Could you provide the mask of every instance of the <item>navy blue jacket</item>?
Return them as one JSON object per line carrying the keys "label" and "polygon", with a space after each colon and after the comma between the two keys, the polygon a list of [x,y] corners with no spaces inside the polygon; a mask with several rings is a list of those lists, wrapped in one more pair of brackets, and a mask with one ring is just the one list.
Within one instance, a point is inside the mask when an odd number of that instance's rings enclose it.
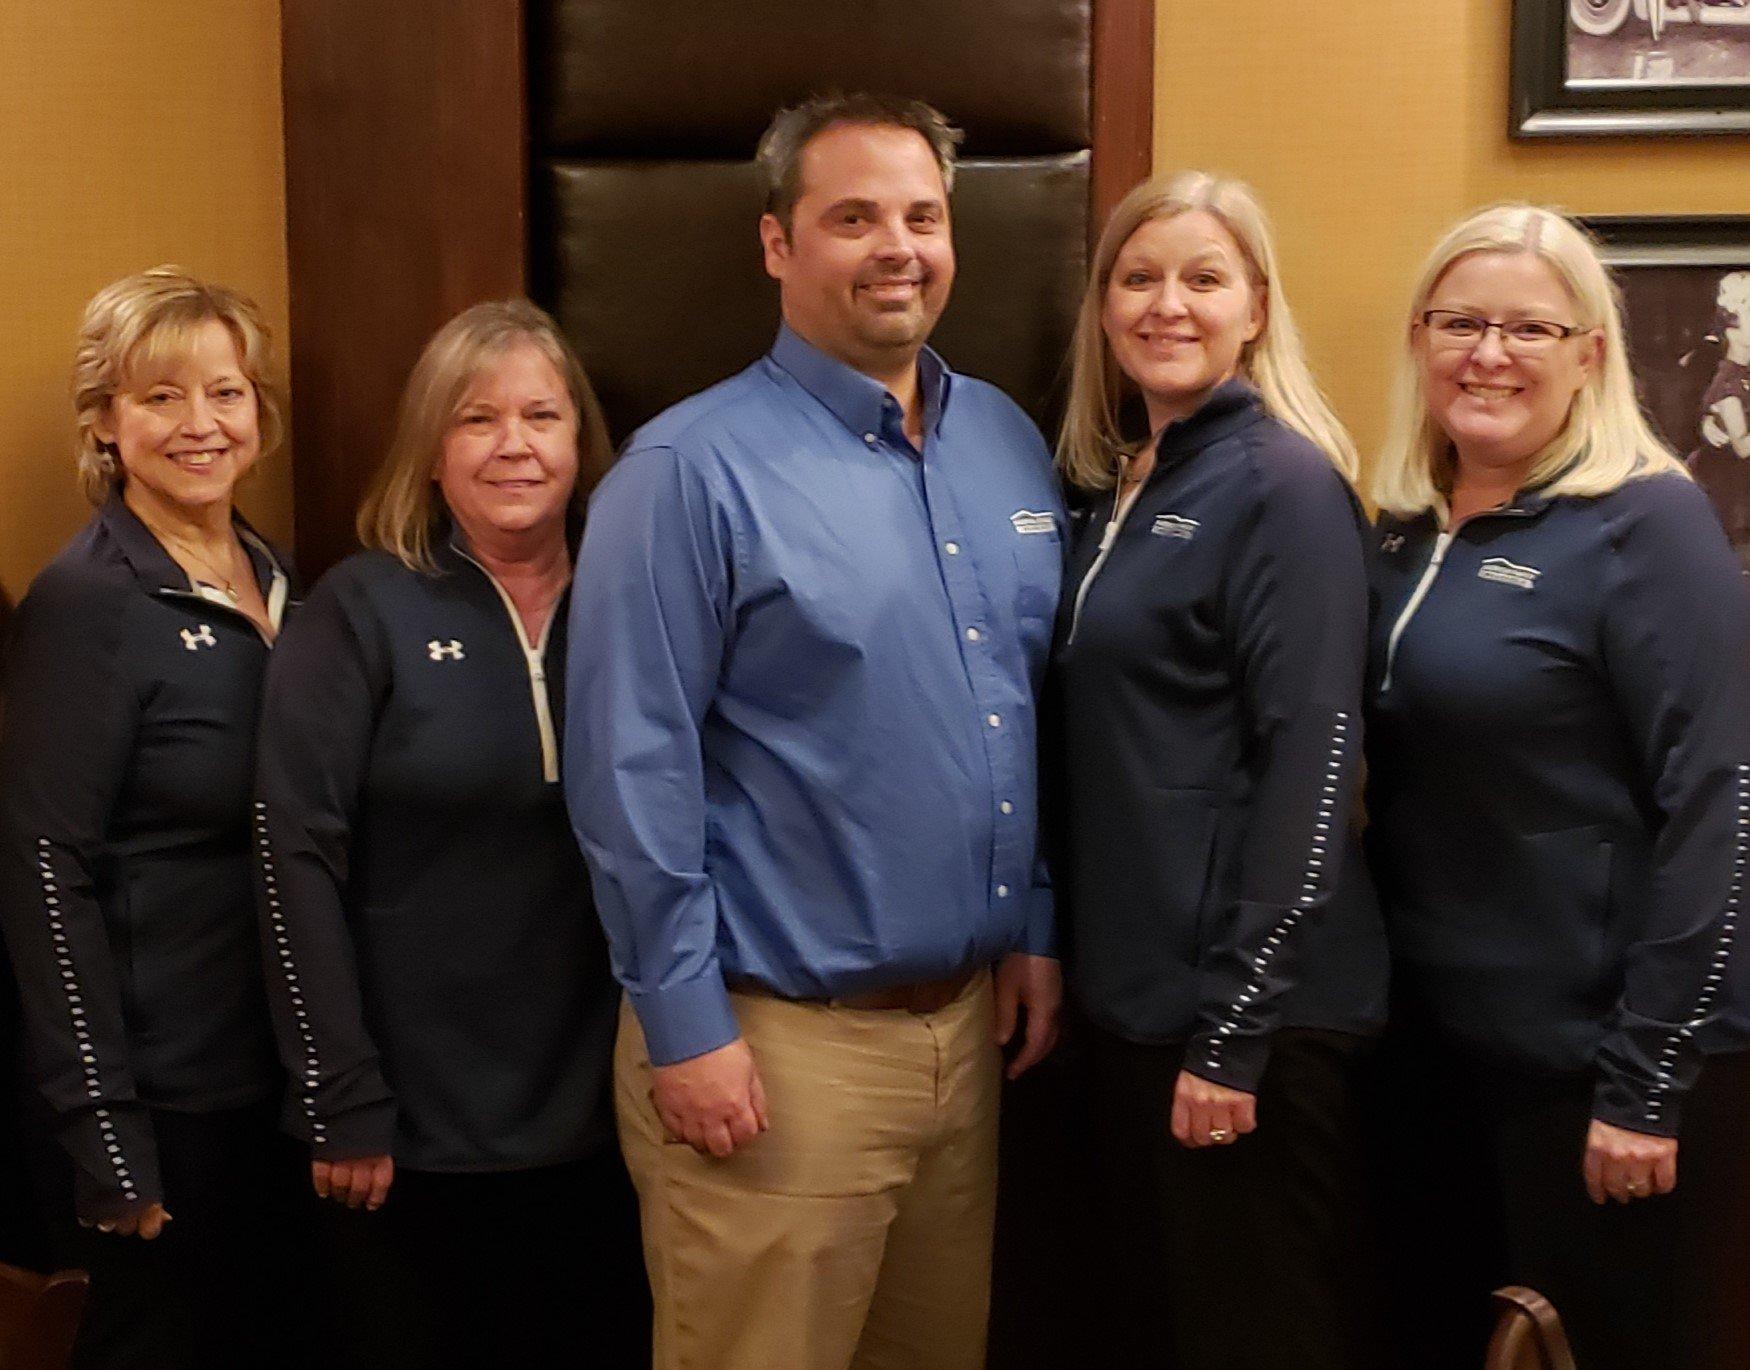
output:
{"label": "navy blue jacket", "polygon": [[258,771],[257,850],[269,991],[281,1053],[293,1077],[283,1121],[319,1158],[388,1153],[413,1170],[496,1172],[562,1162],[599,1150],[613,1136],[607,1089],[618,992],[559,784],[567,604],[555,605],[541,641],[527,643],[507,597],[456,540],[435,548],[436,574],[418,573],[384,552],[357,553],[323,577],[276,648],[263,706]]}
{"label": "navy blue jacket", "polygon": [[[0,761],[0,918],[21,991],[29,1072],[59,1120],[59,1138],[74,1160],[78,1210],[88,1221],[163,1198],[148,1107],[207,1113],[270,1097],[282,1081],[270,1038],[250,889],[249,812],[254,736],[268,646],[243,613],[200,592],[117,495],[37,577],[19,609],[8,665]],[[289,582],[265,544],[244,527],[241,532],[274,617],[286,606]]]}
{"label": "navy blue jacket", "polygon": [[1137,1042],[1189,1042],[1185,1068],[1224,1085],[1254,1092],[1266,1065],[1271,1032],[1280,1025],[1371,1032],[1384,1021],[1387,970],[1378,910],[1349,826],[1357,782],[1367,604],[1363,515],[1344,479],[1312,444],[1268,416],[1249,385],[1228,381],[1193,416],[1160,434],[1156,465],[1103,556],[1114,507],[1110,497],[1076,521],[1057,626],[1052,689],[1066,841],[1056,872],[1067,914],[1068,966],[1077,1001],[1094,1021]]}
{"label": "navy blue jacket", "polygon": [[1635,480],[1598,499],[1524,494],[1507,507],[1469,519],[1449,538],[1432,517],[1380,520],[1375,555],[1369,734],[1369,844],[1400,978],[1452,1036],[1474,1050],[1537,1072],[1596,1072],[1595,1117],[1637,1131],[1676,1136],[1681,1095],[1697,1071],[1701,1049],[1730,1041],[1732,1020],[1742,1021],[1746,958],[1734,944],[1750,830],[1750,610],[1738,565],[1700,488],[1673,473]]}

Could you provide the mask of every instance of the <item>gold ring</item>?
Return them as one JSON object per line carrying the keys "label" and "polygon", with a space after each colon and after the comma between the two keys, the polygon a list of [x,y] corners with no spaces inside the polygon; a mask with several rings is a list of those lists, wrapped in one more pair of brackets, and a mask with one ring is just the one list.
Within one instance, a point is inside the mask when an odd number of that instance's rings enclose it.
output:
{"label": "gold ring", "polygon": [[1225,1143],[1229,1138],[1230,1134],[1228,1130],[1223,1128],[1215,1128],[1210,1130],[1209,1136],[1209,1140],[1214,1143]]}
{"label": "gold ring", "polygon": [[1638,1180],[1632,1180],[1627,1182],[1625,1186],[1626,1192],[1633,1196],[1639,1195],[1647,1192],[1648,1186],[1646,1182]]}

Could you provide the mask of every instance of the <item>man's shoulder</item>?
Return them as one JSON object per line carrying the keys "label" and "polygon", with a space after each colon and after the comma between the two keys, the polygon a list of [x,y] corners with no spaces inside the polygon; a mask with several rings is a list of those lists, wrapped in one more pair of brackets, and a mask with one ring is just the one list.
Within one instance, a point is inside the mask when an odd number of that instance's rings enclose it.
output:
{"label": "man's shoulder", "polygon": [[954,412],[963,409],[977,420],[1003,423],[1024,431],[1043,443],[1037,424],[1015,400],[995,384],[971,375],[955,372],[952,376],[949,406]]}
{"label": "man's shoulder", "polygon": [[737,373],[668,407],[635,430],[626,444],[626,453],[647,448],[666,448],[678,451],[709,449],[712,444],[770,422],[771,407],[778,393],[763,358]]}

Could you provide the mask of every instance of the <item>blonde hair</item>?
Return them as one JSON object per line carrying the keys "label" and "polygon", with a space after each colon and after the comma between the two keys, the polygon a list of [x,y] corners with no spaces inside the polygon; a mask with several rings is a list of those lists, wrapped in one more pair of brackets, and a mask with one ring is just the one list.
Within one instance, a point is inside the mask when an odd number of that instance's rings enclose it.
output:
{"label": "blonde hair", "polygon": [[579,471],[572,502],[580,516],[591,491],[613,458],[601,407],[577,357],[554,320],[546,312],[523,298],[473,305],[444,324],[427,343],[412,370],[399,405],[396,434],[359,510],[355,527],[362,544],[390,552],[411,569],[429,573],[436,569],[431,554],[432,536],[446,510],[433,478],[444,435],[481,370],[517,345],[532,345],[546,357],[564,382],[578,417]]}
{"label": "blonde hair", "polygon": [[1602,333],[1602,354],[1577,394],[1561,430],[1532,461],[1525,483],[1550,495],[1599,496],[1631,480],[1665,471],[1688,472],[1655,433],[1639,406],[1628,363],[1619,292],[1603,264],[1594,241],[1574,222],[1554,209],[1509,202],[1474,212],[1449,230],[1434,247],[1415,285],[1386,441],[1373,472],[1371,496],[1382,509],[1406,517],[1443,506],[1455,462],[1451,441],[1428,410],[1421,370],[1412,347],[1415,324],[1443,275],[1461,258],[1477,253],[1530,254],[1547,263],[1569,293],[1580,327]]}
{"label": "blonde hair", "polygon": [[1722,276],[1717,288],[1717,303],[1720,308],[1735,314],[1744,322],[1750,322],[1750,271],[1732,271]]}
{"label": "blonde hair", "polygon": [[1131,190],[1112,211],[1096,246],[1071,345],[1069,398],[1057,448],[1057,463],[1069,481],[1087,490],[1113,487],[1129,445],[1120,430],[1119,406],[1131,382],[1116,364],[1102,326],[1103,307],[1115,261],[1130,237],[1144,224],[1194,210],[1204,211],[1220,222],[1238,244],[1264,319],[1259,335],[1242,348],[1237,371],[1256,387],[1267,413],[1314,443],[1351,484],[1357,478],[1358,460],[1354,444],[1322,394],[1307,364],[1303,343],[1280,282],[1276,253],[1268,221],[1252,189],[1241,181],[1195,170],[1147,181]]}
{"label": "blonde hair", "polygon": [[217,321],[231,334],[243,373],[255,389],[262,457],[272,452],[283,436],[283,408],[279,389],[272,375],[271,336],[254,302],[235,290],[201,281],[176,266],[164,265],[119,279],[99,291],[86,306],[80,323],[72,373],[72,394],[76,420],[75,459],[80,486],[92,504],[102,504],[126,479],[114,445],[99,438],[97,428],[107,415],[115,395],[139,369],[190,350],[194,334],[206,323]]}

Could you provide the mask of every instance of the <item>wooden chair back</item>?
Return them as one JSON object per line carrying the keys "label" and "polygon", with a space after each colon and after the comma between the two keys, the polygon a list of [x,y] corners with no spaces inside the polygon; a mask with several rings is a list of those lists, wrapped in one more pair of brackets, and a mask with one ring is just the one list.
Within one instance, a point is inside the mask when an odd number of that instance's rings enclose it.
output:
{"label": "wooden chair back", "polygon": [[1484,1370],[1577,1370],[1568,1341],[1557,1312],[1548,1300],[1529,1288],[1513,1286],[1497,1290],[1493,1295],[1498,1311],[1496,1325],[1488,1347]]}
{"label": "wooden chair back", "polygon": [[0,1366],[8,1370],[66,1370],[89,1289],[89,1277],[82,1271],[66,1271],[46,1276],[0,1262]]}

